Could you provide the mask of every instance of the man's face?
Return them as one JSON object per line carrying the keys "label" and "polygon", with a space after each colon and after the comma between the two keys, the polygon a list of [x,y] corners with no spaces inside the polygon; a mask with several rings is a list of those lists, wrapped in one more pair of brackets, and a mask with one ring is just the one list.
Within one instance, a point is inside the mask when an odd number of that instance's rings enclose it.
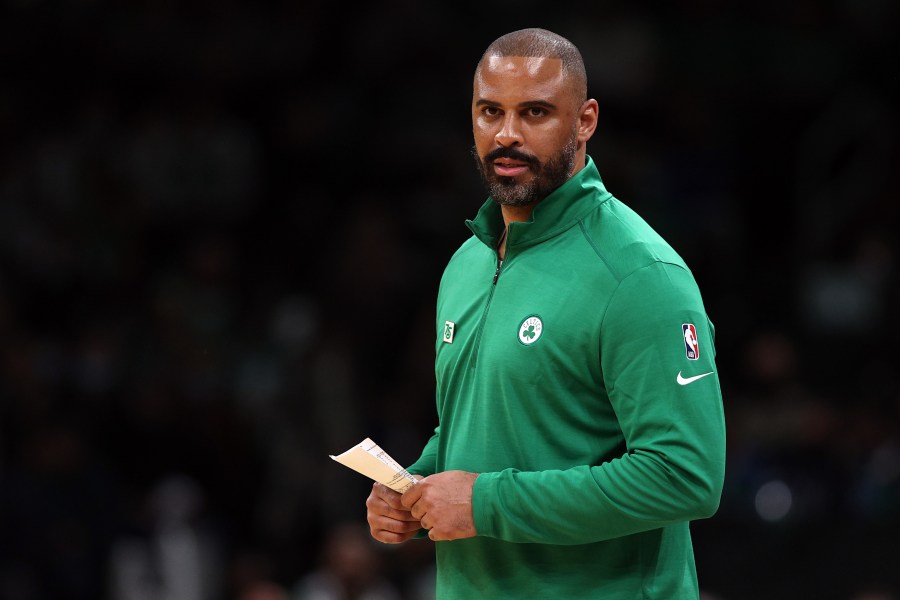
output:
{"label": "man's face", "polygon": [[568,179],[574,171],[578,146],[578,106],[559,59],[532,57],[489,57],[480,66],[474,80],[472,112],[476,162],[492,198],[501,205],[526,206],[542,199]]}

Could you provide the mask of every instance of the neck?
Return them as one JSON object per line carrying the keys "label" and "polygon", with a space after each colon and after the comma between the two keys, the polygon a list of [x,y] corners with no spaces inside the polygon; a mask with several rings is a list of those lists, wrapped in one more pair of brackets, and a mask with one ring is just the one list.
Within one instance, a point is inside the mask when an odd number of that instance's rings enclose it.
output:
{"label": "neck", "polygon": [[511,222],[524,222],[529,220],[534,209],[535,203],[525,206],[513,206],[501,205],[501,212],[504,223],[504,231],[502,235],[502,240],[498,249],[498,254],[501,260],[505,257],[505,253],[508,228]]}
{"label": "neck", "polygon": [[511,222],[524,222],[529,220],[536,204],[535,202],[526,206],[513,206],[501,205],[501,212],[504,222],[504,224],[507,228]]}

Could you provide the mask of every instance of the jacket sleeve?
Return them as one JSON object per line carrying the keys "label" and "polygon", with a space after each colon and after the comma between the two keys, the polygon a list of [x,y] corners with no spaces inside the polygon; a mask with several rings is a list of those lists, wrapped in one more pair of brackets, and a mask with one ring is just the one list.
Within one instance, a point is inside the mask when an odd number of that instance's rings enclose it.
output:
{"label": "jacket sleeve", "polygon": [[[608,305],[600,329],[600,358],[604,387],[616,415],[627,449],[622,455],[601,464],[578,465],[565,470],[527,472],[510,469],[478,475],[473,492],[473,513],[478,534],[510,541],[558,544],[581,544],[619,537],[689,520],[710,517],[717,509],[724,479],[725,429],[721,393],[714,360],[713,329],[707,318],[699,292],[690,272],[678,265],[656,263],[633,273],[621,282]],[[700,356],[690,359],[682,332],[684,324],[694,324]],[[685,384],[686,379],[706,374]]]}
{"label": "jacket sleeve", "polygon": [[439,441],[440,426],[438,426],[431,437],[426,444],[419,458],[410,466],[406,469],[413,475],[421,475],[425,477],[436,473],[436,459]]}

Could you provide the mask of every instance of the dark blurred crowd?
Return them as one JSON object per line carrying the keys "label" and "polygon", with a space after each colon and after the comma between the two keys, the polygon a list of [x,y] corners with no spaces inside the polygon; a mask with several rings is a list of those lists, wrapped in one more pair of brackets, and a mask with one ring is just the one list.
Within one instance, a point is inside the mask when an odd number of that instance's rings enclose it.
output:
{"label": "dark blurred crowd", "polygon": [[11,0],[0,18],[0,598],[80,600],[425,600],[431,597],[431,542],[381,548],[367,538],[364,501],[371,483],[327,458],[370,436],[402,463],[412,462],[434,426],[433,379],[434,300],[442,266],[468,233],[463,223],[485,199],[470,156],[470,77],[483,48],[501,33],[527,26],[545,26],[573,40],[585,56],[590,94],[600,102],[600,126],[588,149],[612,192],[643,215],[685,258],[695,273],[714,324],[729,438],[727,483],[718,515],[693,527],[699,575],[706,600],[778,599],[897,600],[900,596],[900,336],[898,266],[900,175],[899,7],[886,0],[819,2],[610,2],[563,11],[535,3],[421,5],[404,1],[348,7],[334,3],[138,2]]}

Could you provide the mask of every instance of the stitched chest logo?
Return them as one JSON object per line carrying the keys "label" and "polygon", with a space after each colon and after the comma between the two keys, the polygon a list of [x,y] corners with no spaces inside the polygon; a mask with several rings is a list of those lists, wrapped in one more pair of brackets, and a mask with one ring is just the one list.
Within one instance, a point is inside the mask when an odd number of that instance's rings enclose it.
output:
{"label": "stitched chest logo", "polygon": [[531,315],[523,320],[518,329],[518,340],[524,345],[530,345],[536,342],[541,337],[543,329],[543,324],[541,319],[536,315]]}

